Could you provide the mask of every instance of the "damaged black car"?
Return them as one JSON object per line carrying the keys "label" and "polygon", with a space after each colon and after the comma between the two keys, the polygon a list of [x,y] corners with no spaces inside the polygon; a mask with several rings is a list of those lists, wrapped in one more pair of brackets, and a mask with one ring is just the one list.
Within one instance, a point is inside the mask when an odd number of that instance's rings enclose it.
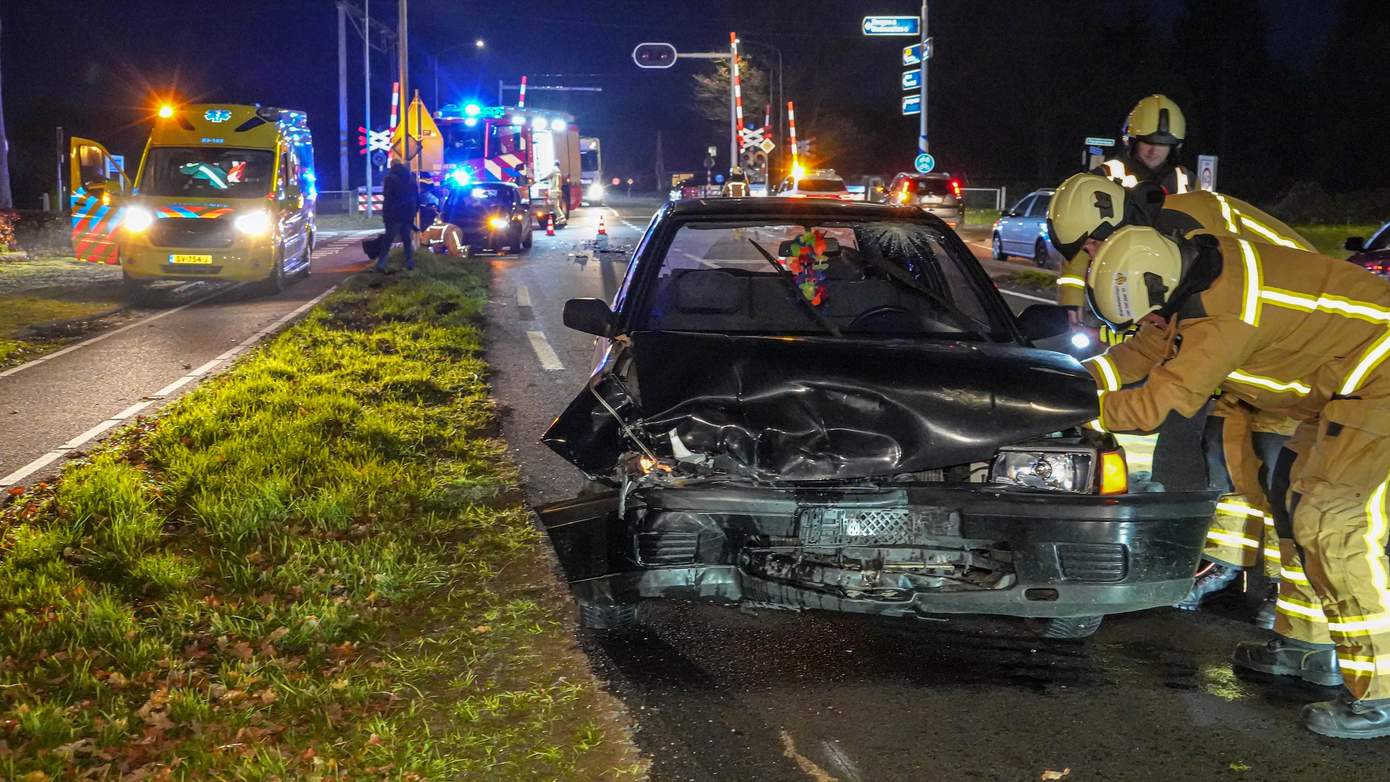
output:
{"label": "damaged black car", "polygon": [[1032,344],[1066,330],[1065,311],[1038,304],[1015,316],[961,240],[936,217],[912,208],[790,199],[727,199],[674,202],[658,213],[636,249],[613,305],[592,298],[568,301],[565,325],[599,337],[600,359],[589,383],[543,436],[546,444],[589,476],[592,492],[539,510],[588,627],[628,624],[643,599],[699,600],[770,609],[849,611],[893,616],[973,614],[1025,617],[1047,637],[1082,637],[1095,632],[1104,615],[1170,605],[1187,595],[1215,502],[1209,493],[1130,493],[1124,451],[1096,425],[1097,387],[1073,358]]}

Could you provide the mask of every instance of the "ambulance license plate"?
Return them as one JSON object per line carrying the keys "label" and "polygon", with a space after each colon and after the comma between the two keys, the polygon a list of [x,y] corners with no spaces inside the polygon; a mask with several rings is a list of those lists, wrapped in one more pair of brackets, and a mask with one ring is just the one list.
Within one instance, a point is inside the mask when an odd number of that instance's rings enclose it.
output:
{"label": "ambulance license plate", "polygon": [[171,254],[169,257],[169,264],[196,264],[209,265],[213,263],[212,255],[187,254]]}

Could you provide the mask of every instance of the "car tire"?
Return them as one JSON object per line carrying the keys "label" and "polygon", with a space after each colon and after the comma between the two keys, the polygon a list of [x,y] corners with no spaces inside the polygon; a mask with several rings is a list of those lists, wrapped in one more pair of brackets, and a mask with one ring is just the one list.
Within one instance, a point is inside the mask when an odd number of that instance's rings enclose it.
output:
{"label": "car tire", "polygon": [[1104,616],[1081,616],[1079,617],[1059,617],[1036,621],[1034,629],[1037,635],[1047,639],[1082,639],[1090,637],[1097,632],[1103,621]]}
{"label": "car tire", "polygon": [[150,282],[133,278],[123,272],[122,279],[123,294],[127,302],[134,304],[143,304],[148,302],[151,297]]}
{"label": "car tire", "polygon": [[631,627],[637,623],[637,603],[624,604],[602,603],[579,599],[579,623],[582,628],[593,630],[617,630]]}
{"label": "car tire", "polygon": [[522,243],[522,249],[528,250],[533,246],[534,234],[534,228],[526,230]]}
{"label": "car tire", "polygon": [[303,253],[302,267],[298,274],[302,278],[308,278],[311,273],[312,262],[314,245],[312,235]]}
{"label": "car tire", "polygon": [[273,263],[273,267],[268,277],[263,281],[262,286],[265,292],[269,295],[275,295],[284,291],[286,287],[286,275],[283,257],[277,257]]}
{"label": "car tire", "polygon": [[1034,250],[1033,261],[1036,267],[1041,268],[1050,268],[1051,263],[1047,243],[1040,238],[1035,241]]}
{"label": "car tire", "polygon": [[992,244],[991,255],[994,260],[1006,260],[1008,256],[1003,247],[1002,240],[998,233],[994,233],[992,237]]}

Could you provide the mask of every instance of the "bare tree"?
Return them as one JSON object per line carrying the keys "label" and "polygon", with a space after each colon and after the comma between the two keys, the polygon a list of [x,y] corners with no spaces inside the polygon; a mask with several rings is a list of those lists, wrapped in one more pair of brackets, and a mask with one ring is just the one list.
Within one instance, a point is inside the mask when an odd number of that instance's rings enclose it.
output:
{"label": "bare tree", "polygon": [[[721,60],[714,64],[712,72],[698,74],[693,77],[695,88],[694,103],[697,111],[704,119],[727,126],[730,116],[729,99],[730,79],[728,61]],[[755,65],[747,56],[740,56],[740,82],[746,121],[752,126],[762,125],[764,108],[769,99],[767,70]]]}
{"label": "bare tree", "polygon": [[4,123],[3,100],[3,90],[0,90],[0,209],[13,209],[13,203],[8,162],[9,146]]}

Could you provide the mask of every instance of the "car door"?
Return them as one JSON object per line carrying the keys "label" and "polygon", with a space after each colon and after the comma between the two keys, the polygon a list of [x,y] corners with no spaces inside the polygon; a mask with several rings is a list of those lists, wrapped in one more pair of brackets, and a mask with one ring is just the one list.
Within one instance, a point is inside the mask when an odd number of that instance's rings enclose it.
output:
{"label": "car door", "polygon": [[1006,253],[1015,254],[1021,253],[1021,238],[1025,230],[1023,226],[1028,210],[1034,199],[1034,195],[1030,194],[1019,202],[1001,217],[999,231],[1002,244]]}
{"label": "car door", "polygon": [[1020,238],[1024,245],[1020,252],[1025,251],[1028,256],[1032,256],[1037,239],[1043,236],[1047,215],[1047,211],[1052,195],[1048,193],[1040,193],[1035,195],[1024,220],[1025,227]]}
{"label": "car door", "polygon": [[69,147],[69,172],[71,192],[69,201],[71,238],[75,257],[83,261],[115,265],[119,263],[116,235],[124,209],[121,200],[131,192],[130,181],[115,157],[101,143],[78,137],[71,137]]}
{"label": "car door", "polygon": [[307,256],[309,222],[296,159],[292,150],[284,149],[281,153],[279,166],[280,172],[277,178],[277,202],[283,257],[287,266],[294,266]]}

